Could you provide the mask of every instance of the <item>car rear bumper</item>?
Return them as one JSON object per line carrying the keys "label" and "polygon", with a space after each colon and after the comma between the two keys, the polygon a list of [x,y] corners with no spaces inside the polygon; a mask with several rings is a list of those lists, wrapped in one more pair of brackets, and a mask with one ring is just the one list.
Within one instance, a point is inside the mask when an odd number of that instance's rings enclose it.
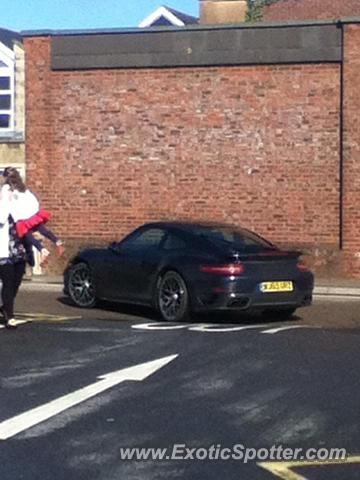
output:
{"label": "car rear bumper", "polygon": [[282,308],[292,309],[312,304],[313,281],[313,277],[311,273],[310,275],[302,275],[293,282],[294,287],[293,291],[283,292],[262,292],[259,288],[260,282],[256,282],[245,279],[242,281],[224,283],[221,287],[203,289],[202,291],[198,292],[193,303],[193,309],[197,311],[236,310],[258,310]]}
{"label": "car rear bumper", "polygon": [[206,311],[227,310],[231,311],[238,310],[258,310],[280,308],[296,308],[311,305],[312,301],[312,290],[299,293],[290,297],[283,294],[275,294],[270,297],[271,293],[267,298],[260,298],[256,295],[236,294],[222,294],[210,296],[206,298],[199,299],[194,309],[197,311]]}

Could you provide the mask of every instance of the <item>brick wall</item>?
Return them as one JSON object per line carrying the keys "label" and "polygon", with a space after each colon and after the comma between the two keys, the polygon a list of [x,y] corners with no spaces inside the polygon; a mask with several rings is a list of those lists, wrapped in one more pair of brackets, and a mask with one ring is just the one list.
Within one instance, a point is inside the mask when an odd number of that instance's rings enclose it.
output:
{"label": "brick wall", "polygon": [[[208,219],[239,223],[279,243],[306,247],[317,270],[327,273],[336,269],[352,275],[354,251],[359,245],[354,234],[358,226],[352,219],[356,211],[349,206],[346,212],[346,253],[339,255],[339,147],[340,66],[336,64],[281,66],[123,70],[104,70],[52,72],[50,66],[50,38],[34,37],[25,40],[27,55],[27,173],[30,184],[53,215],[52,227],[71,245],[69,252],[84,243],[100,243],[119,238],[143,221],[165,219]],[[347,155],[354,156],[353,171],[348,171],[346,179],[353,181],[345,199],[349,202],[356,191],[356,157],[358,153],[357,128],[353,121],[357,103],[348,114],[349,129],[355,133],[347,137]],[[349,81],[356,85],[349,67]]]}
{"label": "brick wall", "polygon": [[359,86],[358,86],[360,75],[360,25],[348,25],[345,30],[345,39],[344,88],[344,192],[344,251],[343,268],[345,272],[350,272],[355,276],[360,277],[360,199],[360,124],[359,113],[360,109]]}
{"label": "brick wall", "polygon": [[360,4],[359,0],[281,0],[273,4],[265,7],[263,11],[263,20],[266,21],[299,20],[322,19],[335,19],[341,17],[353,17],[360,16]]}

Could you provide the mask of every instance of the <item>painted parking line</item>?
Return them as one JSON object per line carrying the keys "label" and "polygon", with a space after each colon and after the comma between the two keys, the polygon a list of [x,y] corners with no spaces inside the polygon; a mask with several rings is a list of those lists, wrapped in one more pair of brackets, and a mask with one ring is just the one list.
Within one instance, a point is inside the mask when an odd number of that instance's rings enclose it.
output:
{"label": "painted parking line", "polygon": [[169,324],[168,322],[164,324],[159,322],[152,322],[150,323],[145,323],[132,325],[131,328],[135,329],[144,330],[173,330],[186,329],[190,326],[182,324]]}
{"label": "painted parking line", "polygon": [[[294,471],[293,469],[300,470],[305,467],[314,467],[315,472],[317,467],[325,467],[344,466],[352,464],[360,464],[360,455],[352,455],[354,456],[349,456],[345,459],[337,460],[329,460],[323,461],[319,460],[315,461],[307,461],[273,462],[259,462],[257,465],[271,473],[277,478],[284,480],[312,480],[310,476],[305,476],[300,473]],[[346,468],[344,472],[345,474],[340,477],[345,479],[346,473]]]}
{"label": "painted parking line", "polygon": [[308,329],[315,328],[320,328],[320,327],[308,325],[291,325],[287,326],[284,326],[276,328],[274,328],[262,331],[261,333],[270,334],[275,334],[282,331],[294,329],[304,328]]}
{"label": "painted parking line", "polygon": [[[71,316],[55,315],[40,313],[15,313],[16,319],[12,321],[12,324],[17,326],[29,323],[44,322],[64,322],[72,320],[77,320],[83,318],[80,316]],[[5,325],[0,323],[0,329],[5,329]]]}
{"label": "painted parking line", "polygon": [[230,332],[246,330],[250,329],[254,329],[265,328],[269,326],[268,324],[239,326],[229,326],[227,327],[222,324],[195,324],[170,324],[167,322],[164,323],[160,322],[149,322],[140,324],[132,325],[131,328],[135,329],[152,331],[159,330],[157,331],[178,330],[184,329],[186,330],[200,332]]}
{"label": "painted parking line", "polygon": [[41,321],[48,322],[61,322],[80,319],[83,317],[79,316],[71,316],[57,315],[42,313],[16,313],[15,316],[18,322],[22,322],[20,321],[35,322]]}
{"label": "painted parking line", "polygon": [[246,330],[258,329],[263,328],[269,326],[265,324],[263,325],[256,325],[238,326],[234,326],[224,327],[223,325],[205,324],[201,324],[196,326],[189,328],[189,330],[199,332],[217,332],[219,333],[234,332]]}
{"label": "painted parking line", "polygon": [[[16,326],[24,324],[29,322],[29,320],[19,320],[16,319],[12,320],[12,325]],[[0,329],[5,329],[5,325],[4,324],[0,324]]]}
{"label": "painted parking line", "polygon": [[261,329],[261,334],[275,334],[283,331],[304,328],[308,329],[315,328],[320,328],[320,327],[309,325],[284,325],[273,328],[268,327],[273,327],[273,323],[269,324],[238,325],[234,326],[235,325],[224,326],[224,324],[210,324],[206,323],[194,324],[170,324],[167,322],[147,322],[149,323],[144,323],[132,325],[131,328],[139,330],[152,331],[189,330],[190,331],[212,333],[223,333],[238,332],[246,330],[257,330]]}
{"label": "painted parking line", "polygon": [[13,325],[19,325],[24,324],[29,322],[29,320],[25,319],[14,319],[12,322]]}

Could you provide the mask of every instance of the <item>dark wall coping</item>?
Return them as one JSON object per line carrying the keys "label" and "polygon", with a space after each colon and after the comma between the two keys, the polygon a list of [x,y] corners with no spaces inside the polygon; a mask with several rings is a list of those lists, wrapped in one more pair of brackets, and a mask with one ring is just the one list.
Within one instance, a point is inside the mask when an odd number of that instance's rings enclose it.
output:
{"label": "dark wall coping", "polygon": [[282,22],[258,22],[252,23],[248,22],[233,24],[226,24],[206,25],[202,24],[186,25],[182,27],[173,26],[142,28],[113,28],[91,29],[54,30],[50,29],[28,30],[21,31],[20,34],[23,38],[30,37],[44,36],[87,35],[97,35],[129,33],[143,34],[164,32],[213,30],[250,29],[283,28],[306,26],[316,26],[346,24],[360,24],[360,17],[339,17],[338,19],[330,20],[280,21]]}
{"label": "dark wall coping", "polygon": [[298,22],[298,21],[227,25],[188,25],[183,27],[89,30],[74,31],[70,30],[55,31],[51,30],[22,32],[23,37],[46,36],[51,37],[52,54],[51,65],[53,70],[81,70],[96,69],[196,67],[281,64],[318,63],[340,63],[342,59],[341,25],[360,23],[360,18],[342,18],[330,21],[321,20]]}

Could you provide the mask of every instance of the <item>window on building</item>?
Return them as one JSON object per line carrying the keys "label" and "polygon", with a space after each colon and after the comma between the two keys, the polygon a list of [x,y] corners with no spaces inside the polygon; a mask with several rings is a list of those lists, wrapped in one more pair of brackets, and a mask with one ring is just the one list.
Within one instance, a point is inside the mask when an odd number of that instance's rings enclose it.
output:
{"label": "window on building", "polygon": [[15,125],[14,116],[14,83],[15,61],[13,51],[7,48],[7,47],[0,43],[0,133],[14,130],[14,123]]}

